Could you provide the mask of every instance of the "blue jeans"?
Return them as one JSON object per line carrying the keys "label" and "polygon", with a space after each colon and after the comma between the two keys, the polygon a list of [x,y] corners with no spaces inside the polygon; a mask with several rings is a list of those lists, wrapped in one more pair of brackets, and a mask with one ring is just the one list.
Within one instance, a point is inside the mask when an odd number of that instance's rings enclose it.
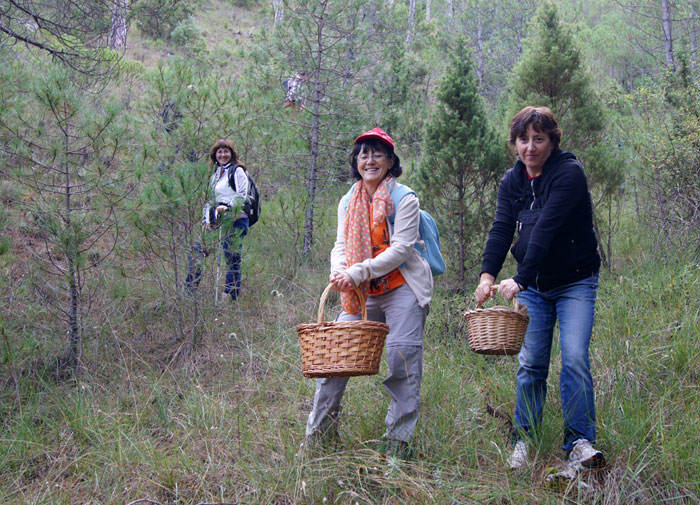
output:
{"label": "blue jeans", "polygon": [[598,286],[598,274],[579,281],[544,292],[529,287],[518,295],[519,302],[527,306],[530,319],[523,345],[518,357],[520,365],[516,377],[516,404],[513,436],[515,440],[540,426],[546,393],[554,326],[559,321],[562,368],[560,378],[560,389],[565,431],[563,449],[568,452],[576,439],[584,438],[594,443],[596,439],[596,419],[592,376],[590,372],[589,347],[594,319],[594,310]]}
{"label": "blue jeans", "polygon": [[[223,251],[227,269],[224,291],[231,296],[232,299],[237,299],[240,290],[241,280],[241,258],[242,240],[249,230],[249,220],[246,216],[235,221],[232,226],[230,233],[221,239],[220,245]],[[193,244],[191,253],[188,259],[188,271],[186,279],[186,288],[191,292],[195,290],[199,284],[201,277],[201,259],[205,256],[201,243],[198,241]]]}

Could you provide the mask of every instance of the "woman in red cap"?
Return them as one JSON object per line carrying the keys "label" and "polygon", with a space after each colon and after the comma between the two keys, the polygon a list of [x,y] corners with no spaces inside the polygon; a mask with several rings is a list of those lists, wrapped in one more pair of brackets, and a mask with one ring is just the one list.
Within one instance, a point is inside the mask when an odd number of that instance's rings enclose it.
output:
{"label": "woman in red cap", "polygon": [[[419,239],[420,208],[417,195],[396,182],[402,171],[392,138],[379,127],[358,136],[349,158],[351,173],[358,181],[338,205],[337,239],[331,253],[330,281],[341,294],[342,309],[337,321],[360,320],[361,307],[353,288],[359,288],[366,298],[368,320],[387,322],[389,329],[385,346],[390,375],[382,383],[392,398],[385,421],[386,431],[382,437],[384,452],[405,457],[410,454],[410,442],[417,422],[422,374],[422,353],[423,331],[433,289],[433,278],[427,262],[414,246]],[[313,406],[306,427],[307,446],[338,439],[337,422],[348,378],[326,378],[317,380]],[[399,187],[405,196],[397,199],[392,194]]]}

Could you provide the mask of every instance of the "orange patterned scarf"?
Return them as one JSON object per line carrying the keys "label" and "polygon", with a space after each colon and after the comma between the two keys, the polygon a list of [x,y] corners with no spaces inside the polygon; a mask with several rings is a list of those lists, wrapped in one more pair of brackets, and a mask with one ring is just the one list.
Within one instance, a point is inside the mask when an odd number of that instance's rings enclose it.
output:
{"label": "orange patterned scarf", "polygon": [[[394,204],[386,185],[391,178],[390,174],[380,183],[371,199],[364,185],[362,179],[358,182],[347,206],[345,218],[345,243],[346,263],[348,267],[372,257],[371,231],[394,212]],[[341,293],[342,308],[345,312],[353,314],[360,314],[362,308],[355,292]],[[369,280],[361,284],[358,288],[366,299],[369,291]],[[373,222],[370,224],[370,203],[373,207],[372,212]]]}

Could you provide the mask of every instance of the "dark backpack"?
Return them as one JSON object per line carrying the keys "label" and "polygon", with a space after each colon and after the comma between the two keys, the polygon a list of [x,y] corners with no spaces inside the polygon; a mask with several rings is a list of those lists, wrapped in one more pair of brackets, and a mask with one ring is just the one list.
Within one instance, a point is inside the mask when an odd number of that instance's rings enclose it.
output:
{"label": "dark backpack", "polygon": [[[260,212],[260,196],[259,191],[253,179],[246,168],[241,165],[238,165],[234,168],[241,167],[244,171],[248,180],[248,192],[243,210],[248,216],[249,220],[249,226],[254,225],[259,220]],[[229,185],[237,190],[235,183],[235,169],[229,172]]]}

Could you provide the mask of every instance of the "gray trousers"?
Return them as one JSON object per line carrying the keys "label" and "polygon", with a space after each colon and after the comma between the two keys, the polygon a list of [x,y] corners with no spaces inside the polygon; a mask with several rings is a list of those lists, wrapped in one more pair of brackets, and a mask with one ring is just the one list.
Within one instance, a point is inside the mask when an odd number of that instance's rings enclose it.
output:
{"label": "gray trousers", "polygon": [[[389,373],[382,384],[391,397],[389,408],[385,419],[386,431],[382,438],[405,441],[410,441],[417,423],[420,398],[420,388],[422,379],[423,331],[429,308],[419,306],[414,294],[406,284],[386,294],[367,297],[367,319],[388,323],[389,329],[385,344]],[[341,402],[349,378],[325,378],[317,379],[313,407],[306,424],[306,437],[325,433],[335,425],[341,412]],[[341,321],[357,320],[361,317],[341,311],[336,320]]]}

